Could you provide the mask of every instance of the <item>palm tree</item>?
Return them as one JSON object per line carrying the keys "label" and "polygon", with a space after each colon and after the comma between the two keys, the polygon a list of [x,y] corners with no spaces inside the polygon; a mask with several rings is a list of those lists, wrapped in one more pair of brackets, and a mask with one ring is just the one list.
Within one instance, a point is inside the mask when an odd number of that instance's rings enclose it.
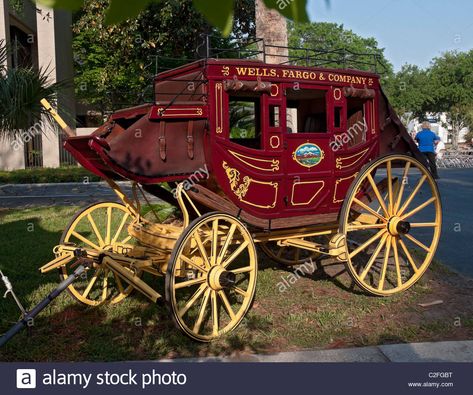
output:
{"label": "palm tree", "polygon": [[9,55],[9,50],[3,39],[0,42],[0,139],[12,139],[17,137],[37,124],[41,125],[41,131],[46,126],[55,126],[54,121],[48,112],[40,105],[40,100],[44,98],[52,103],[56,102],[58,91],[64,87],[65,83],[52,83],[48,81],[49,73],[47,69],[37,69],[30,67],[6,68],[6,61]]}

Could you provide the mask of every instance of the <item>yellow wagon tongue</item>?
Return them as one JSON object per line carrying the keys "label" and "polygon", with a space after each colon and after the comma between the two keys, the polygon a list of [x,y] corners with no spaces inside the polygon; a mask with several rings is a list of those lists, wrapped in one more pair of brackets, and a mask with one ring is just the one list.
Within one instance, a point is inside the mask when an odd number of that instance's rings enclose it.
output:
{"label": "yellow wagon tongue", "polygon": [[51,105],[46,99],[43,99],[40,101],[45,110],[52,116],[59,125],[63,131],[67,134],[68,137],[74,137],[75,135],[73,131],[66,123],[62,118],[57,112],[57,111],[53,109]]}

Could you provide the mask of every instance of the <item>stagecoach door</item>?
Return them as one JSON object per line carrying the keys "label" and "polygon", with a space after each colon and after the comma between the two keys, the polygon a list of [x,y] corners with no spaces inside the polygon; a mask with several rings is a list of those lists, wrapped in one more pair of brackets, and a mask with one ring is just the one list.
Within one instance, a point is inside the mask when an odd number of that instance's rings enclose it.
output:
{"label": "stagecoach door", "polygon": [[363,165],[377,156],[378,145],[376,137],[376,124],[375,91],[371,90],[337,87],[331,87],[330,91],[331,111],[332,116],[330,127],[334,133],[330,146],[333,156],[334,182],[333,189],[332,208],[337,209],[342,203],[348,189]]}
{"label": "stagecoach door", "polygon": [[331,201],[330,197],[332,188],[333,164],[333,153],[329,146],[332,136],[330,125],[331,119],[329,110],[330,106],[330,87],[299,84],[284,84],[286,126],[284,134],[285,166],[286,179],[285,190],[285,201],[286,209],[292,212],[304,212],[308,214],[325,212]]}

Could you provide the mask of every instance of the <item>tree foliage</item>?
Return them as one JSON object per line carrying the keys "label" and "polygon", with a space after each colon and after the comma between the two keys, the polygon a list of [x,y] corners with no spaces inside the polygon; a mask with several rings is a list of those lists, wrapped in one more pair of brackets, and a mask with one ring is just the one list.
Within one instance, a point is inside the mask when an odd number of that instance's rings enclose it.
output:
{"label": "tree foliage", "polygon": [[125,105],[132,105],[151,99],[152,89],[152,78],[156,73],[158,65],[156,55],[175,58],[175,62],[168,61],[165,66],[174,66],[179,63],[177,59],[193,59],[197,57],[196,48],[202,47],[204,34],[216,34],[212,41],[217,41],[219,46],[231,47],[234,40],[254,35],[254,2],[250,0],[238,0],[232,35],[228,38],[221,38],[215,30],[193,6],[190,0],[169,0],[150,3],[149,7],[136,18],[120,24],[107,25],[104,11],[110,2],[106,0],[87,0],[83,9],[75,14],[73,29],[74,35],[73,47],[75,55],[76,71],[76,89],[78,97],[83,102],[97,106],[101,106],[103,110],[109,110]]}
{"label": "tree foliage", "polygon": [[427,88],[429,80],[427,72],[415,65],[406,65],[402,66],[400,71],[392,75],[386,82],[385,89],[392,105],[400,116],[408,113],[413,117],[422,117],[425,112],[426,105],[432,100]]}
{"label": "tree foliage", "polygon": [[56,100],[58,92],[64,87],[65,83],[53,83],[49,82],[49,73],[47,69],[38,69],[31,67],[8,68],[8,70],[3,66],[9,54],[7,47],[3,41],[0,41],[0,138],[14,138],[31,128],[35,123],[45,121],[51,125],[55,125],[53,120],[40,104],[41,99],[45,98],[53,104]]}
{"label": "tree foliage", "polygon": [[[362,70],[372,70],[370,63],[373,63],[373,56],[378,57],[380,64],[384,65],[386,69],[381,68],[377,70],[385,75],[390,75],[392,72],[392,66],[386,58],[384,54],[384,48],[380,48],[376,39],[372,37],[365,38],[358,35],[348,29],[344,28],[343,24],[322,22],[318,23],[297,24],[289,23],[289,46],[301,48],[315,49],[332,52],[333,54],[321,55],[320,59],[325,62],[324,67],[341,67],[339,53],[346,51],[347,55],[345,66],[349,68],[354,68]],[[300,56],[303,63],[304,51],[296,51],[292,50],[291,56]],[[359,54],[350,59],[350,53]]]}
{"label": "tree foliage", "polygon": [[406,65],[397,73],[392,78],[389,82],[388,96],[398,113],[402,114],[408,112],[422,118],[427,113],[446,113],[448,123],[452,128],[452,146],[457,147],[460,130],[466,127],[473,128],[473,50],[468,52],[447,52],[440,56],[433,59],[429,67],[423,70],[413,65]]}
{"label": "tree foliage", "polygon": [[[238,9],[239,4],[239,0],[192,0],[194,6],[207,20],[212,25],[220,29],[224,36],[230,36],[234,24],[233,19],[236,14],[235,9]],[[135,0],[131,1],[115,0],[110,0],[107,8],[105,21],[107,25],[114,24],[118,24],[129,19],[136,18],[150,3],[161,4],[166,0]],[[309,20],[306,8],[307,6],[307,0],[263,0],[267,7],[276,10],[286,17],[297,22],[308,22]],[[61,8],[74,11],[80,9],[87,0],[36,0],[36,2],[52,8]]]}

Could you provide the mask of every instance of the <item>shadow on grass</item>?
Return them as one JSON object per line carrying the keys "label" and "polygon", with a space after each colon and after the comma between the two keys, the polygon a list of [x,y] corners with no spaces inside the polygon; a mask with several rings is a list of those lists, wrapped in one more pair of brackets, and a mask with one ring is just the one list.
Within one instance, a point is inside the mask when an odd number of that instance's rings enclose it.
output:
{"label": "shadow on grass", "polygon": [[315,265],[314,271],[311,273],[306,273],[300,270],[296,271],[296,266],[290,266],[275,262],[268,258],[259,248],[259,257],[265,257],[266,259],[260,261],[259,270],[280,270],[289,273],[297,273],[298,276],[302,278],[307,278],[316,282],[319,281],[329,281],[339,289],[358,295],[377,297],[359,288],[348,272],[344,263],[331,259],[324,258],[312,259],[312,261]]}
{"label": "shadow on grass", "polygon": [[[101,361],[134,360],[228,354],[246,349],[256,351],[264,345],[259,337],[254,339],[250,331],[258,329],[263,333],[268,324],[250,318],[241,325],[242,329],[210,344],[198,343],[186,337],[175,325],[164,303],[153,304],[137,292],[118,304],[91,307],[80,304],[68,292],[64,292],[34,320],[33,327],[23,331],[10,341],[0,352],[0,361]],[[62,232],[44,228],[45,214],[35,216],[36,210],[32,210],[31,219],[0,223],[0,240],[2,240],[0,269],[9,277],[18,296],[27,309],[31,309],[52,291],[60,281],[57,271],[44,275],[40,274],[38,268],[53,258],[52,249],[59,241]],[[0,300],[0,333],[8,330],[18,320],[19,312],[12,298]],[[71,216],[59,215],[57,221],[48,221],[47,228],[62,229]],[[164,280],[151,278],[150,285],[164,295]]]}

